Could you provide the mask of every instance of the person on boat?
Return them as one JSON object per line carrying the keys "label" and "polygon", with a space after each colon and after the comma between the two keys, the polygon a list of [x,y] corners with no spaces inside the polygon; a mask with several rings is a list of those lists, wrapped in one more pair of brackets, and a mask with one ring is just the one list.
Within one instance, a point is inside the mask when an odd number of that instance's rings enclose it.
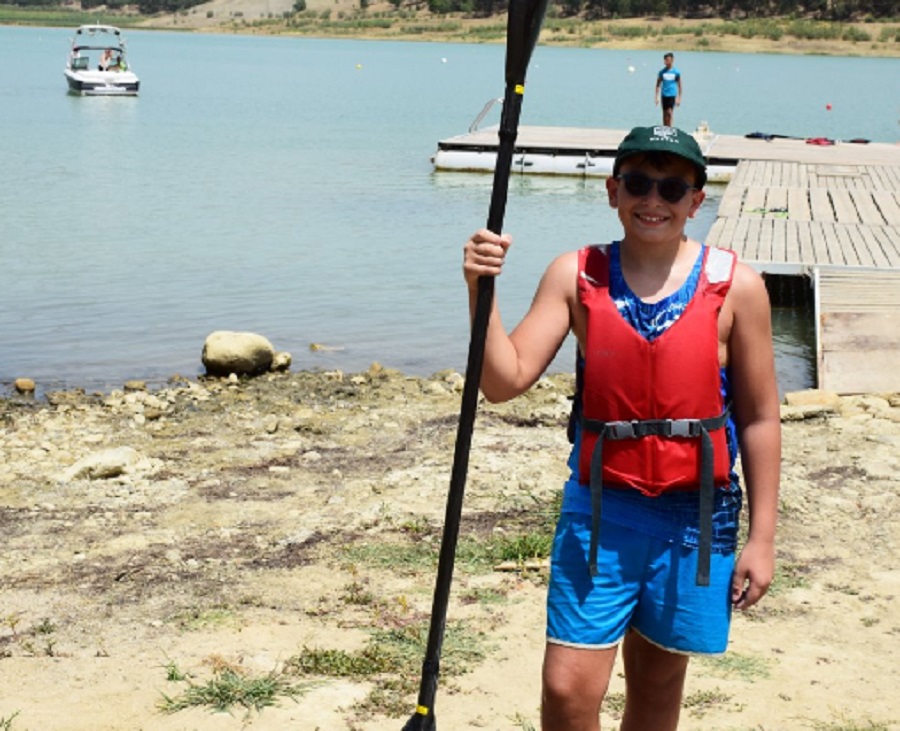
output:
{"label": "person on boat", "polygon": [[655,89],[655,105],[662,105],[662,124],[670,127],[673,123],[673,115],[675,106],[680,106],[682,91],[681,72],[674,67],[674,54],[670,52],[664,55],[664,67],[658,72]]}
{"label": "person on boat", "polygon": [[[685,235],[685,224],[705,200],[706,164],[694,137],[672,126],[634,128],[619,146],[606,187],[610,206],[617,210],[624,234],[620,240],[563,254],[548,265],[525,317],[510,333],[504,327],[496,300],[492,303],[480,387],[489,402],[504,402],[528,390],[549,366],[570,330],[577,339],[576,391],[569,433],[573,446],[551,555],[541,713],[543,731],[595,731],[617,653],[622,645],[627,696],[620,731],[676,730],[690,654],[719,654],[726,650],[732,609],[748,609],[762,598],[772,581],[780,465],[780,421],[768,297],[761,277],[727,250],[708,247]],[[480,276],[495,277],[502,272],[513,238],[481,229],[464,244],[464,275],[473,312]],[[733,464],[739,451],[749,504],[749,532],[738,554],[738,519],[744,496]]]}
{"label": "person on boat", "polygon": [[102,53],[97,70],[104,71],[108,70],[111,63],[113,53],[111,49],[107,49]]}

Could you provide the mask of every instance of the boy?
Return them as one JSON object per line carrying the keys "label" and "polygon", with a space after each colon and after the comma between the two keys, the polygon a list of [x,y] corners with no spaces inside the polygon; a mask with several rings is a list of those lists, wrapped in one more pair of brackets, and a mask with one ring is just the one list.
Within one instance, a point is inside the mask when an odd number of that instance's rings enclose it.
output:
{"label": "boy", "polygon": [[[523,393],[540,377],[571,330],[578,341],[577,388],[570,434],[574,446],[552,553],[541,713],[543,731],[595,731],[618,647],[622,642],[627,699],[620,731],[670,731],[677,727],[689,654],[722,653],[726,648],[732,607],[748,609],[764,595],[774,574],[774,543],[780,463],[780,421],[767,292],[760,277],[727,251],[708,248],[684,235],[684,226],[704,200],[705,161],[695,140],[683,131],[665,126],[633,129],[619,146],[607,188],[610,205],[617,210],[625,234],[620,241],[562,254],[547,267],[527,315],[509,335],[504,329],[495,298],[487,335],[481,389],[488,401],[504,401]],[[464,274],[474,310],[478,277],[499,275],[512,238],[481,230],[464,246]],[[734,561],[742,490],[732,468],[739,447],[748,494],[749,528],[747,543]]]}
{"label": "boy", "polygon": [[673,114],[675,106],[680,106],[682,91],[681,73],[673,67],[674,56],[671,52],[664,55],[664,67],[658,73],[655,89],[655,104],[659,105],[662,101],[662,117],[663,125],[669,126],[673,125]]}

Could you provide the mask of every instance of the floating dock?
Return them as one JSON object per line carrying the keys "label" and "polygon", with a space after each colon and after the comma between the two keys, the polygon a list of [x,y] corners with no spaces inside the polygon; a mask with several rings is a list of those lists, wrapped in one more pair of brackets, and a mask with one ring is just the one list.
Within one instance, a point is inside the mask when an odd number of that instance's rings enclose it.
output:
{"label": "floating dock", "polygon": [[739,163],[721,201],[716,219],[707,238],[708,244],[735,250],[742,259],[764,274],[807,276],[812,284],[815,308],[818,387],[840,393],[900,393],[900,162],[876,164],[850,163],[846,155],[824,163],[747,160]]}
{"label": "floating dock", "polygon": [[[785,161],[813,164],[825,164],[846,159],[854,164],[900,164],[900,146],[884,143],[838,142],[831,144],[810,144],[806,140],[777,136],[767,139],[715,134],[703,123],[692,133],[707,159],[709,181],[722,183],[730,181],[740,160]],[[608,177],[611,173],[616,150],[628,130],[534,126],[522,126],[518,132],[512,166],[514,173],[587,177]],[[493,172],[498,144],[498,125],[479,129],[474,122],[468,133],[440,140],[432,161],[436,171]]]}
{"label": "floating dock", "polygon": [[[818,387],[840,393],[900,393],[900,144],[817,140],[817,144],[783,136],[747,137],[713,134],[704,124],[693,133],[708,160],[710,182],[728,183],[706,242],[733,251],[762,274],[806,278],[812,286],[815,306]],[[530,174],[609,177],[615,153],[627,130],[525,126],[519,129],[512,172]],[[433,162],[436,170],[493,172],[498,144],[498,127],[477,129],[477,119],[468,133],[440,141]]]}

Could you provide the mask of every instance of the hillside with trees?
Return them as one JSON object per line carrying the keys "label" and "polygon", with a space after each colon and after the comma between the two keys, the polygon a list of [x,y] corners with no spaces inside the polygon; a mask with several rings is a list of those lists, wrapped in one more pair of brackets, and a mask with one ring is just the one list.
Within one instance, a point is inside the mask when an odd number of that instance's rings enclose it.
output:
{"label": "hillside with trees", "polygon": [[[757,0],[717,0],[693,3],[689,0],[558,0],[552,5],[560,17],[583,17],[590,20],[639,18],[653,16],[689,19],[725,19],[734,20],[784,17],[841,22],[868,20],[890,21],[900,17],[900,0],[771,0],[764,2]],[[504,0],[390,0],[394,8],[411,10],[420,9],[436,14],[463,13],[478,17],[488,17],[505,12],[508,3]],[[140,0],[136,3],[123,0],[80,0],[83,11],[102,6],[112,11],[135,7],[142,16],[183,11],[200,4],[199,0]],[[32,9],[56,7],[45,0],[6,0],[5,4]],[[365,8],[368,0],[360,0],[361,7]]]}

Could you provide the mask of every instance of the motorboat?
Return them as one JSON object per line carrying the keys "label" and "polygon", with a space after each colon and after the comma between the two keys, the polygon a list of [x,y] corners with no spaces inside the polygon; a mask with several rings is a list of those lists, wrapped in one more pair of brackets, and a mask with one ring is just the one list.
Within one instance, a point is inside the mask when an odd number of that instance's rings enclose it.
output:
{"label": "motorboat", "polygon": [[139,88],[139,80],[126,59],[126,43],[120,29],[113,26],[96,24],[78,26],[72,41],[64,73],[68,84],[69,93],[84,96],[137,96]]}

